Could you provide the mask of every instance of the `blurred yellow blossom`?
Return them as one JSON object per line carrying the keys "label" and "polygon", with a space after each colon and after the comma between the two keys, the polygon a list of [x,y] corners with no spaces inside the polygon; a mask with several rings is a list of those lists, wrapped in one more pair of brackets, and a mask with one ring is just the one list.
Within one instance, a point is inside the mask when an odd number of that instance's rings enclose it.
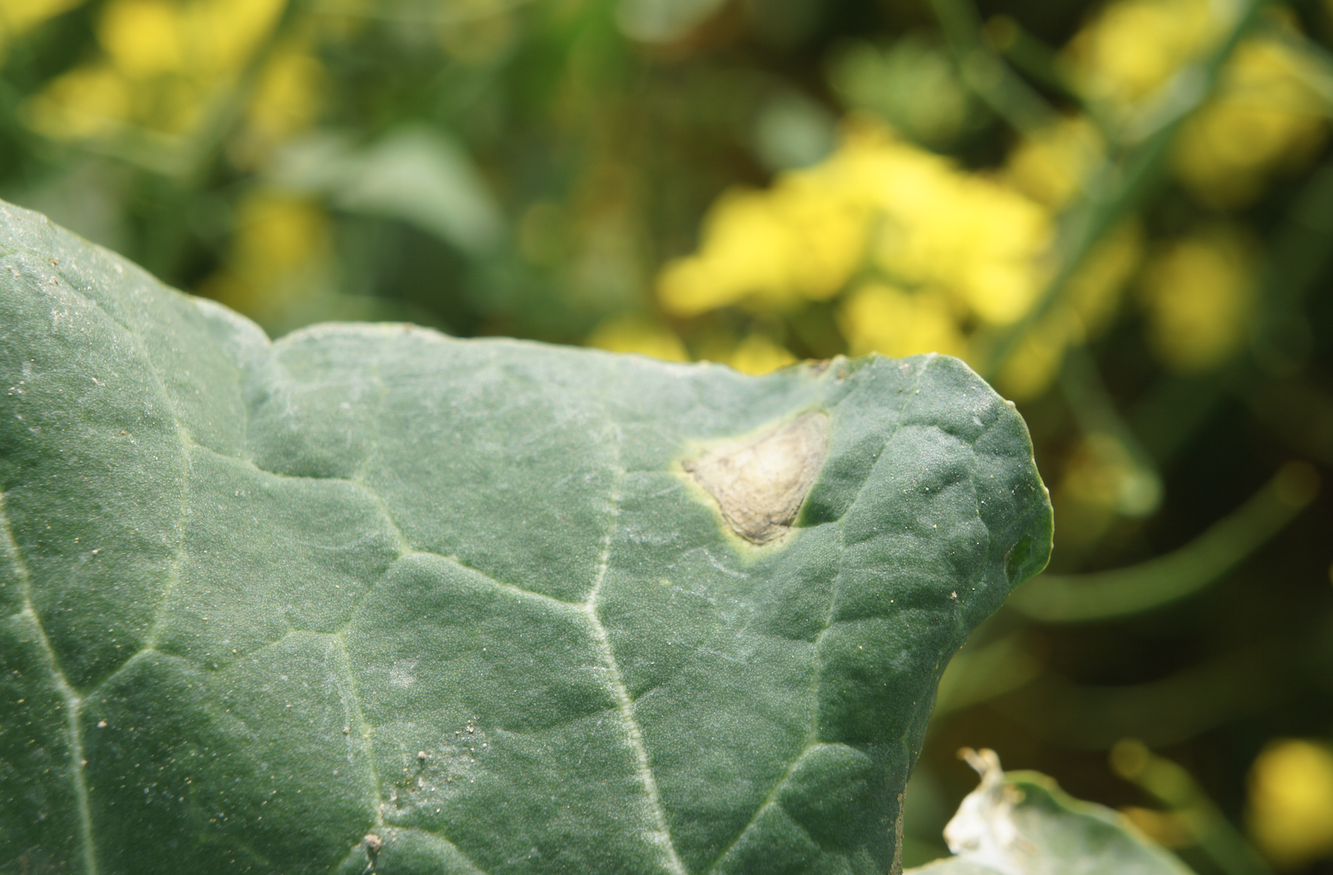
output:
{"label": "blurred yellow blossom", "polygon": [[663,306],[677,315],[691,315],[749,300],[759,306],[785,308],[804,299],[824,300],[839,292],[863,256],[868,216],[862,204],[822,187],[820,176],[810,170],[784,174],[770,192],[735,190],[725,193],[710,210],[703,227],[704,242],[698,254],[672,262],[664,269],[658,284]]}
{"label": "blurred yellow blossom", "polygon": [[936,291],[920,290],[914,293],[882,282],[871,282],[863,285],[850,294],[838,310],[838,322],[852,355],[860,355],[875,352],[894,357],[930,352],[938,352],[959,356],[966,356],[967,346],[945,297]]}
{"label": "blurred yellow blossom", "polygon": [[1249,819],[1250,832],[1263,852],[1281,869],[1299,869],[1318,859],[1333,856],[1333,753],[1326,745],[1299,739],[1279,739],[1269,743],[1260,753],[1251,768],[1249,779]]}
{"label": "blurred yellow blossom", "polygon": [[313,56],[294,45],[285,45],[274,53],[265,66],[252,99],[247,107],[247,120],[252,129],[252,134],[271,141],[281,140],[311,126],[317,117],[326,85],[326,77],[323,65]]}
{"label": "blurred yellow blossom", "polygon": [[197,121],[200,113],[221,88],[230,87],[262,37],[272,28],[282,7],[280,0],[110,0],[101,11],[96,30],[103,53],[54,79],[43,91],[29,99],[24,114],[31,127],[50,137],[68,139],[107,135],[132,125],[170,134],[185,134]]}
{"label": "blurred yellow blossom", "polygon": [[724,362],[739,371],[750,374],[765,374],[798,361],[787,349],[768,336],[757,331],[746,336]]}
{"label": "blurred yellow blossom", "polygon": [[827,300],[846,287],[859,271],[874,270],[904,289],[930,286],[946,296],[951,306],[991,324],[1009,324],[1020,318],[1034,299],[1043,279],[1039,258],[1051,239],[1049,216],[1041,206],[995,180],[958,170],[950,161],[903,142],[883,128],[859,119],[847,125],[840,148],[821,165],[784,174],[768,192],[730,192],[718,200],[706,219],[699,253],[668,264],[659,278],[659,294],[666,309],[679,315],[693,315],[712,309],[742,303],[785,309],[804,300]]}
{"label": "blurred yellow blossom", "polygon": [[1167,368],[1184,373],[1200,372],[1216,367],[1230,357],[1244,340],[1253,302],[1253,242],[1236,226],[1220,225],[1195,232],[1169,244],[1154,255],[1145,267],[1142,284],[1142,301],[1146,316],[1149,340],[1157,357]]}
{"label": "blurred yellow blossom", "polygon": [[677,335],[661,323],[641,316],[622,315],[608,318],[598,325],[585,341],[585,345],[614,352],[634,353],[669,361],[688,361],[689,357],[683,344]]}
{"label": "blurred yellow blossom", "polygon": [[1035,326],[1024,333],[1012,354],[999,370],[995,382],[1005,395],[1013,400],[1022,401],[1037,397],[1048,389],[1058,374],[1071,339],[1067,321],[1058,314],[1051,314],[1039,321]]}
{"label": "blurred yellow blossom", "polygon": [[1327,103],[1308,83],[1313,73],[1299,69],[1311,63],[1274,37],[1251,39],[1238,47],[1223,76],[1218,93],[1183,126],[1175,145],[1174,164],[1176,173],[1198,199],[1212,206],[1224,208],[1245,206],[1261,192],[1270,169],[1309,158],[1323,142],[1327,131]]}
{"label": "blurred yellow blossom", "polygon": [[205,281],[198,292],[263,321],[292,306],[291,297],[300,295],[305,287],[305,276],[325,263],[331,248],[331,234],[328,216],[322,208],[310,201],[255,190],[243,198],[237,209],[236,232],[227,266]]}
{"label": "blurred yellow blossom", "polygon": [[0,0],[0,59],[3,59],[8,44],[40,24],[62,13],[81,5],[86,0]]}
{"label": "blurred yellow blossom", "polygon": [[97,32],[98,40],[111,64],[127,76],[133,78],[144,78],[181,68],[184,62],[183,25],[178,4],[164,0],[117,0],[106,7],[98,23]]}
{"label": "blurred yellow blossom", "polygon": [[1141,224],[1135,218],[1123,222],[1104,234],[1091,249],[1080,267],[1068,280],[1057,309],[1067,308],[1071,322],[1069,326],[1074,340],[1080,343],[1095,338],[1108,326],[1119,309],[1121,291],[1135,275],[1142,263],[1144,251],[1144,234]]}
{"label": "blurred yellow blossom", "polygon": [[1071,452],[1052,492],[1052,499],[1062,523],[1059,537],[1062,547],[1080,551],[1103,535],[1117,517],[1144,517],[1159,508],[1162,495],[1161,485],[1156,473],[1142,464],[1133,451],[1119,436],[1101,431],[1092,431],[1085,434]]}
{"label": "blurred yellow blossom", "polygon": [[1003,325],[1017,321],[1031,304],[1043,282],[1039,257],[1049,246],[1051,231],[1048,213],[1039,205],[996,180],[959,170],[949,161],[898,140],[886,130],[863,122],[849,125],[841,148],[820,169],[831,190],[865,204],[876,218],[877,231],[871,242],[874,265],[895,282],[908,287],[934,285],[984,322]]}
{"label": "blurred yellow blossom", "polygon": [[105,65],[92,65],[76,68],[58,77],[40,93],[28,99],[23,108],[23,116],[26,123],[39,132],[58,139],[79,139],[100,136],[117,129],[131,114],[133,96],[131,84],[115,70]]}
{"label": "blurred yellow blossom", "polygon": [[[1271,168],[1310,155],[1323,141],[1326,131],[1327,101],[1308,83],[1319,78],[1304,58],[1273,30],[1290,27],[1275,15],[1268,18],[1268,32],[1241,41],[1220,73],[1219,87],[1206,104],[1184,123],[1174,146],[1174,171],[1198,199],[1215,208],[1242,207],[1257,197]],[[1128,121],[1170,79],[1207,55],[1229,28],[1238,4],[1199,0],[1121,0],[1106,7],[1073,38],[1061,55],[1080,91],[1110,117]]]}
{"label": "blurred yellow blossom", "polygon": [[1105,7],[1072,39],[1062,52],[1062,59],[1085,98],[1110,105],[1110,109],[1127,108],[1153,93],[1182,67],[1201,58],[1219,39],[1228,23],[1228,13],[1236,4],[1220,3],[1209,0],[1121,0]]}
{"label": "blurred yellow blossom", "polygon": [[1009,155],[1003,173],[1003,179],[1015,188],[1038,202],[1050,207],[1062,207],[1081,191],[1087,177],[1104,157],[1105,145],[1095,128],[1084,116],[1066,117],[1023,139]]}
{"label": "blurred yellow blossom", "polygon": [[1041,394],[1053,383],[1063,363],[1066,349],[1071,345],[1083,344],[1096,337],[1108,326],[1119,309],[1122,291],[1142,263],[1143,231],[1137,221],[1127,221],[1106,234],[1091,250],[1077,271],[1066,281],[1063,291],[1047,312],[1023,337],[996,377],[996,381],[1006,395],[1016,400],[1025,400]]}

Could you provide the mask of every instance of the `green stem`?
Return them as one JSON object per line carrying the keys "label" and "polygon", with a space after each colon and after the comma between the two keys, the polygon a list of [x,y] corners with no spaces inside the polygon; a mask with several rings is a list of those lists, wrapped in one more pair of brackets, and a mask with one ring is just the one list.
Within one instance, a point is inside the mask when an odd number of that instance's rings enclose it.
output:
{"label": "green stem", "polygon": [[1021,77],[1017,76],[986,38],[980,16],[968,0],[931,0],[934,12],[966,83],[994,111],[1016,128],[1030,134],[1050,124],[1056,116],[1055,111]]}
{"label": "green stem", "polygon": [[1265,544],[1314,500],[1318,490],[1318,475],[1314,468],[1302,462],[1285,464],[1270,481],[1240,507],[1176,551],[1128,568],[1078,575],[1040,575],[1015,592],[1005,604],[1033,620],[1050,623],[1073,623],[1095,621],[1135,614],[1182,599],[1208,586]]}
{"label": "green stem", "polygon": [[1140,518],[1151,514],[1159,506],[1162,493],[1161,478],[1152,457],[1118,412],[1110,393],[1102,379],[1095,360],[1084,346],[1069,348],[1059,379],[1061,389],[1080,428],[1085,435],[1102,434],[1110,436],[1122,447],[1133,468],[1123,480],[1124,486],[1119,490],[1115,510],[1121,515]]}
{"label": "green stem", "polygon": [[1274,875],[1273,871],[1262,859],[1244,837],[1226,818],[1185,768],[1174,762],[1154,754],[1141,741],[1127,740],[1118,743],[1111,752],[1112,767],[1124,778],[1137,785],[1170,809],[1184,817],[1198,848],[1226,875]]}

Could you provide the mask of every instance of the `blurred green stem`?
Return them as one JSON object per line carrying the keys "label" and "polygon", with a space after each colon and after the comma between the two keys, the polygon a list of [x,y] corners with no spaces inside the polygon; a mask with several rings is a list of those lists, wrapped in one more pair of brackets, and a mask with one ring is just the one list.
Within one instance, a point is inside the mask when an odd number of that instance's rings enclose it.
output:
{"label": "blurred green stem", "polygon": [[1316,470],[1308,464],[1297,462],[1285,464],[1270,481],[1242,505],[1179,550],[1125,569],[1077,575],[1040,575],[1016,591],[1005,604],[1031,619],[1051,623],[1089,622],[1134,614],[1176,601],[1206,587],[1263,545],[1314,500],[1320,482]]}
{"label": "blurred green stem", "polygon": [[1152,95],[1139,103],[1139,109],[1123,127],[1118,145],[1121,155],[1110,154],[1086,181],[1083,196],[1064,214],[1057,251],[1060,256],[1055,274],[1029,312],[998,337],[978,369],[985,378],[993,380],[1026,335],[1051,309],[1097,242],[1138,204],[1158,180],[1178,128],[1212,95],[1226,61],[1254,22],[1265,0],[1244,0],[1226,37],[1206,60],[1182,67]]}
{"label": "blurred green stem", "polygon": [[1112,768],[1122,777],[1140,787],[1174,812],[1182,815],[1199,849],[1226,875],[1273,875],[1273,871],[1254,850],[1245,838],[1225,817],[1183,766],[1152,753],[1143,743],[1136,740],[1125,740],[1116,744],[1111,751]]}
{"label": "blurred green stem", "polygon": [[1101,127],[1105,120],[1098,115],[1100,108],[1086,102],[1062,69],[1057,53],[1050,47],[1027,31],[1018,21],[1008,15],[1000,14],[985,21],[984,30],[988,43],[993,46],[998,55],[1011,65],[1013,69],[1039,84],[1048,91],[1054,92],[1065,102],[1076,105],[1082,113],[1089,116]]}
{"label": "blurred green stem", "polygon": [[1050,124],[1056,116],[1055,111],[1020,77],[1014,74],[1006,62],[987,40],[981,18],[969,0],[932,0],[932,6],[965,81],[980,98],[1011,125],[1028,135]]}
{"label": "blurred green stem", "polygon": [[1102,379],[1095,360],[1084,346],[1067,349],[1065,362],[1059,376],[1060,387],[1078,424],[1085,435],[1100,434],[1107,435],[1119,444],[1132,467],[1119,492],[1115,509],[1121,515],[1140,518],[1152,514],[1160,504],[1162,492],[1161,478],[1152,458],[1118,412]]}
{"label": "blurred green stem", "polygon": [[965,646],[951,660],[940,679],[932,721],[946,714],[984,702],[1024,686],[1042,673],[1042,663],[1028,650],[1023,633],[1016,632],[979,646]]}

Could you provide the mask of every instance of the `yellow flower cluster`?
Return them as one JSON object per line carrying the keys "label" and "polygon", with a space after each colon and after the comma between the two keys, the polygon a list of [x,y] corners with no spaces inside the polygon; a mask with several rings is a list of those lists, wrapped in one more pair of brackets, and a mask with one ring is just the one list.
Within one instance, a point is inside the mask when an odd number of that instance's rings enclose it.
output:
{"label": "yellow flower cluster", "polygon": [[1305,164],[1323,143],[1327,134],[1328,101],[1309,84],[1317,77],[1307,61],[1275,37],[1250,40],[1239,46],[1221,81],[1219,93],[1186,124],[1177,139],[1174,166],[1177,175],[1200,201],[1218,208],[1242,207],[1257,198],[1272,171]]}
{"label": "yellow flower cluster", "polygon": [[[782,174],[768,191],[731,191],[719,198],[704,221],[702,245],[696,253],[668,264],[659,276],[658,295],[665,312],[683,318],[730,306],[795,318],[807,303],[833,300],[837,324],[852,355],[874,351],[893,356],[935,351],[979,360],[994,332],[1013,326],[1029,312],[1050,277],[1045,257],[1053,235],[1051,210],[1078,187],[1080,177],[1101,154],[1090,134],[1075,123],[1057,125],[1014,155],[1019,160],[1000,175],[976,174],[901,140],[886,129],[862,118],[847,123],[839,149],[820,165]],[[1118,291],[1139,261],[1138,229],[1130,226],[1107,238],[1063,297],[1020,347],[1000,377],[1009,393],[1028,397],[1048,387],[1070,342],[1081,342],[1115,310]],[[776,345],[775,339],[756,333],[746,343]],[[791,353],[770,360],[787,362]]]}
{"label": "yellow flower cluster", "polygon": [[[281,0],[111,0],[101,11],[95,32],[102,53],[56,78],[24,105],[25,120],[37,131],[57,139],[84,139],[113,136],[132,129],[158,134],[179,135],[191,133],[211,106],[226,96],[263,38],[271,32],[283,7]],[[279,134],[309,122],[320,72],[316,61],[290,49],[274,55],[259,82],[258,93],[249,108],[251,120]]]}
{"label": "yellow flower cluster", "polygon": [[1225,32],[1231,15],[1240,5],[1209,0],[1120,0],[1108,5],[1067,44],[1062,57],[1083,97],[1119,114],[1128,116],[1143,99],[1151,97],[1181,69],[1203,58]]}
{"label": "yellow flower cluster", "polygon": [[[1126,137],[1204,63],[1233,25],[1238,6],[1205,0],[1120,0],[1105,7],[1064,49],[1061,60],[1074,86],[1097,110],[1103,129],[1084,116],[1065,118],[1024,137],[995,174],[969,173],[861,118],[847,121],[839,149],[818,166],[781,174],[768,190],[729,190],[708,211],[697,252],[668,264],[658,277],[658,298],[666,314],[683,320],[724,308],[740,308],[791,324],[811,302],[830,302],[849,352],[897,355],[937,350],[980,362],[996,338],[1025,318],[1030,322],[995,379],[1012,397],[1031,397],[1049,387],[1070,345],[1084,343],[1109,324],[1119,308],[1121,289],[1140,272],[1144,247],[1138,222],[1132,218],[1102,238],[1038,320],[1030,315],[1052,274],[1049,256],[1056,215],[1075,199],[1111,149],[1106,138]],[[1291,47],[1290,28],[1275,16],[1239,46],[1220,74],[1218,91],[1182,128],[1176,142],[1175,173],[1198,201],[1215,208],[1239,207],[1255,197],[1273,171],[1309,155],[1325,136],[1327,108],[1306,60]],[[1215,228],[1188,235],[1156,252],[1144,276],[1142,300],[1153,350],[1168,368],[1187,373],[1216,367],[1238,348],[1250,307],[1249,249],[1232,229]],[[760,331],[752,337],[780,347],[778,336]]]}
{"label": "yellow flower cluster", "polygon": [[[1310,61],[1292,47],[1296,29],[1273,15],[1258,34],[1241,42],[1223,70],[1216,93],[1183,127],[1177,139],[1174,166],[1177,175],[1199,201],[1217,208],[1241,207],[1254,200],[1273,170],[1302,161],[1314,152],[1326,136],[1328,101],[1313,84],[1321,78]],[[1228,31],[1241,4],[1196,0],[1121,0],[1106,7],[1067,45],[1062,58],[1080,92],[1108,118],[1129,129],[1137,116],[1152,110],[1181,78],[1197,75],[1196,67]]]}
{"label": "yellow flower cluster", "polygon": [[1040,256],[1050,241],[1049,215],[1039,204],[994,180],[959,170],[950,162],[897,139],[885,129],[860,119],[847,125],[840,148],[822,164],[782,175],[769,191],[731,191],[719,199],[706,217],[700,251],[668,264],[659,278],[659,298],[666,312],[683,318],[730,305],[792,314],[808,301],[827,301],[839,295],[838,322],[854,355],[875,350],[894,356],[936,350],[963,355],[968,351],[964,325],[1009,325],[1021,317],[1038,293],[1042,278]]}
{"label": "yellow flower cluster", "polygon": [[1008,324],[1022,316],[1035,294],[1039,255],[1050,242],[1049,216],[1039,205],[991,179],[957,170],[950,162],[899,140],[884,129],[864,122],[850,124],[839,150],[821,165],[783,175],[768,192],[730,192],[718,201],[705,221],[703,245],[698,253],[667,265],[660,279],[660,298],[667,311],[682,317],[741,302],[751,307],[789,309],[807,300],[829,300],[855,279],[867,279],[880,289],[887,284],[906,292],[939,295],[941,306],[952,312],[969,313],[990,324]]}

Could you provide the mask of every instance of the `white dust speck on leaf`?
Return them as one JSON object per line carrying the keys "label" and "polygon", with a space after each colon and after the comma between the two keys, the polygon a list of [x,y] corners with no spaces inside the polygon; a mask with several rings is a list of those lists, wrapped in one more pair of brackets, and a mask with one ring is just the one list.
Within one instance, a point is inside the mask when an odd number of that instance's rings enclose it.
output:
{"label": "white dust speck on leaf", "polygon": [[389,684],[400,687],[408,687],[417,681],[413,673],[418,663],[418,660],[396,660],[389,670]]}

